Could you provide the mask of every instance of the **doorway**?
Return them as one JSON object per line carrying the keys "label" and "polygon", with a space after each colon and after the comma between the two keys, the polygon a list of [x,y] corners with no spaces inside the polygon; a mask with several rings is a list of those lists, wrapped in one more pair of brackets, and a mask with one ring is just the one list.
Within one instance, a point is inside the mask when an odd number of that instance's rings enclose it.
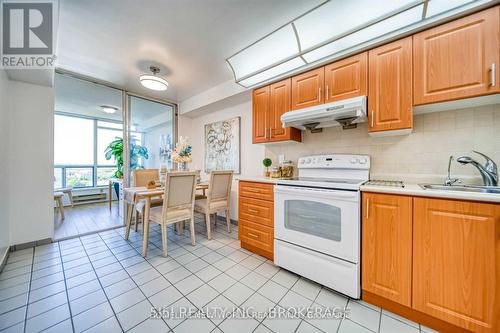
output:
{"label": "doorway", "polygon": [[[54,239],[59,240],[119,227],[124,225],[122,189],[130,183],[130,173],[133,169],[144,168],[158,168],[161,163],[169,164],[170,151],[175,141],[175,105],[153,100],[130,94],[122,90],[71,75],[56,72],[55,83],[54,143]],[[137,146],[143,147],[146,153],[137,155],[135,149],[129,149]]]}

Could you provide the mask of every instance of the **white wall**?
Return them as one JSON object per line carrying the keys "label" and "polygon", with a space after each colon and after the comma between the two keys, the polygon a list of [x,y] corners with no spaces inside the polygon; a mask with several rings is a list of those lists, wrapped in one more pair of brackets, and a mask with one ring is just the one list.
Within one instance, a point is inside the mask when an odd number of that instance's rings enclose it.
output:
{"label": "white wall", "polygon": [[159,168],[161,162],[160,155],[160,139],[162,135],[168,135],[172,136],[172,131],[171,122],[166,122],[154,127],[149,128],[144,131],[144,140],[143,144],[148,148],[148,153],[149,157],[144,163],[145,168]]}
{"label": "white wall", "polygon": [[10,244],[9,219],[9,206],[8,183],[8,169],[9,153],[8,149],[9,145],[9,121],[10,101],[8,95],[9,82],[6,73],[3,69],[0,69],[0,156],[2,156],[4,161],[4,166],[0,168],[0,182],[2,185],[0,188],[0,263],[2,260],[4,255]]}
{"label": "white wall", "polygon": [[[204,125],[214,122],[229,119],[235,117],[241,117],[241,145],[240,150],[241,162],[241,176],[257,176],[262,175],[263,168],[261,163],[264,157],[264,145],[252,145],[252,110],[251,95],[248,91],[243,99],[238,99],[237,103],[230,105],[226,105],[220,109],[205,115],[201,115],[195,118],[188,118],[184,116],[179,116],[179,122],[178,127],[180,136],[188,136],[193,147],[193,161],[189,168],[194,169],[202,169],[202,179],[207,179],[207,174],[204,173]],[[238,215],[237,212],[237,182],[234,182],[232,191],[231,218],[236,220]],[[236,179],[240,175],[235,175]]]}
{"label": "white wall", "polygon": [[10,207],[9,213],[10,227],[10,239],[11,245],[53,237],[53,196],[52,192],[53,184],[53,121],[54,93],[53,88],[14,81],[10,81],[9,90],[11,105],[9,124],[9,138],[10,148],[8,157],[9,165],[9,185]]}
{"label": "white wall", "polygon": [[[312,134],[308,132],[303,132],[303,143],[266,145],[266,154],[276,162],[278,154],[284,154],[286,159],[291,159],[296,165],[298,157],[310,154],[341,153],[367,154],[371,156],[371,172],[372,178],[385,179],[400,179],[410,182],[433,181],[443,181],[446,176],[449,155],[457,156],[468,155],[484,163],[482,157],[471,152],[473,149],[484,153],[500,164],[500,105],[485,106],[418,115],[414,116],[414,129],[411,135],[374,138],[368,135],[367,123],[360,124],[357,129],[343,130],[339,127],[327,128],[321,133]],[[464,178],[466,182],[477,183],[482,181],[478,171],[470,165],[462,165],[453,161],[451,172],[454,177]]]}

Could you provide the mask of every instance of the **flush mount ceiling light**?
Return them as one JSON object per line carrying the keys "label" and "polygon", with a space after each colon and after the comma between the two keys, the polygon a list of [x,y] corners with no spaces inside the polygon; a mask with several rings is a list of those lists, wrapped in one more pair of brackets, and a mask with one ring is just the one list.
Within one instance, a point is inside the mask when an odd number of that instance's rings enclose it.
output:
{"label": "flush mount ceiling light", "polygon": [[113,114],[118,111],[118,108],[113,106],[106,105],[102,105],[100,106],[102,111],[108,114]]}
{"label": "flush mount ceiling light", "polygon": [[150,66],[150,71],[151,69],[152,74],[144,74],[139,77],[140,81],[143,86],[149,89],[157,91],[163,91],[167,90],[168,86],[168,82],[164,79],[156,75],[160,72],[160,68],[156,66]]}
{"label": "flush mount ceiling light", "polygon": [[340,1],[336,0],[328,0],[284,25],[226,59],[233,72],[236,82],[246,88],[256,86],[295,73],[302,69],[344,57],[396,38],[458,16],[487,6],[494,0],[392,0],[378,1],[375,7],[373,0]]}

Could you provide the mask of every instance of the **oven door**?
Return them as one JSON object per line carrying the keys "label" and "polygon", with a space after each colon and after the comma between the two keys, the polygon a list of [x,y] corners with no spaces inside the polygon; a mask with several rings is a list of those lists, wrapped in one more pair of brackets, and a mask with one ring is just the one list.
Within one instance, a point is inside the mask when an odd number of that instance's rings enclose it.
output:
{"label": "oven door", "polygon": [[360,234],[359,211],[359,192],[355,191],[323,189],[276,185],[274,190],[275,196],[274,216],[275,226],[275,238],[287,242],[355,263],[359,263]]}

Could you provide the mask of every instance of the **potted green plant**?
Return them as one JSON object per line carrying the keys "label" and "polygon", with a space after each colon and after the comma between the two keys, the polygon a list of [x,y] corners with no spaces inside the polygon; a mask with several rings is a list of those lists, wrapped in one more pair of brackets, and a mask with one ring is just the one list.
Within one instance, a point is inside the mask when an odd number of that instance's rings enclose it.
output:
{"label": "potted green plant", "polygon": [[[122,138],[116,137],[107,147],[105,150],[105,156],[106,160],[111,160],[109,159],[114,158],[117,170],[114,172],[113,177],[118,178],[123,178],[123,151],[124,143]],[[149,159],[148,150],[146,147],[136,144],[134,139],[132,140],[130,146],[130,170],[138,169],[142,169],[144,167],[139,164],[139,158],[144,157],[142,158]],[[118,184],[115,183],[115,191],[118,196]]]}
{"label": "potted green plant", "polygon": [[265,158],[262,163],[263,163],[264,167],[266,168],[264,174],[265,177],[270,177],[270,173],[269,168],[272,164],[272,160],[269,158]]}

